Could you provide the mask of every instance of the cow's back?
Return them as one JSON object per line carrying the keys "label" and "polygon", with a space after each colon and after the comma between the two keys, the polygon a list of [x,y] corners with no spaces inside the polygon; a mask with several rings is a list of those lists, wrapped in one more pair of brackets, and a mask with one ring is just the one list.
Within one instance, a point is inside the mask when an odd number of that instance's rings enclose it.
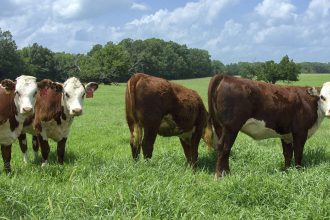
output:
{"label": "cow's back", "polygon": [[126,96],[126,111],[136,119],[140,123],[147,121],[153,121],[153,119],[149,116],[154,115],[161,116],[165,113],[169,112],[171,108],[175,103],[175,97],[172,90],[170,83],[166,80],[159,78],[150,76],[145,74],[140,73],[133,76],[128,82]]}

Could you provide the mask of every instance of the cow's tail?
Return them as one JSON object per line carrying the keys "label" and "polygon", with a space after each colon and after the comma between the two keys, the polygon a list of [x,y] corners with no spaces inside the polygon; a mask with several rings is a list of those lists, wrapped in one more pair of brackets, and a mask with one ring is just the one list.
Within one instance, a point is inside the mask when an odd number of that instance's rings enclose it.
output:
{"label": "cow's tail", "polygon": [[209,111],[207,123],[206,130],[205,134],[209,135],[209,138],[212,137],[212,144],[213,148],[216,148],[216,143],[218,139],[218,136],[215,131],[215,127],[219,127],[218,123],[215,121],[212,120],[216,117],[215,109],[216,99],[215,100],[216,92],[216,91],[219,86],[219,85],[224,77],[224,75],[217,74],[211,78],[208,89],[208,111]]}
{"label": "cow's tail", "polygon": [[141,147],[142,139],[143,132],[142,127],[139,123],[139,121],[136,113],[135,96],[135,91],[136,85],[139,79],[135,76],[134,76],[130,78],[131,79],[127,82],[126,95],[126,118],[131,132],[132,138],[131,136],[131,141],[134,146],[134,147],[139,148]]}

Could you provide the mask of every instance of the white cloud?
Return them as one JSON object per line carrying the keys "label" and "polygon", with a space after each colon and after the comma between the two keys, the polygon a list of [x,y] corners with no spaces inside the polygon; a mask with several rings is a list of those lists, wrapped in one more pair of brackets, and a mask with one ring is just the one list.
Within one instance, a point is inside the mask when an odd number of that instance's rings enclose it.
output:
{"label": "white cloud", "polygon": [[71,19],[78,20],[85,19],[94,18],[110,13],[120,10],[128,9],[132,3],[131,0],[69,0],[71,1],[63,0],[57,0],[52,3],[52,13],[59,18],[64,19]]}
{"label": "white cloud", "polygon": [[131,9],[136,10],[145,11],[149,9],[147,5],[139,3],[133,2],[131,6]]}
{"label": "white cloud", "polygon": [[330,0],[312,0],[309,4],[307,11],[307,13],[306,13],[309,18],[324,17],[322,18],[329,16],[330,6]]}
{"label": "white cloud", "polygon": [[264,0],[256,6],[255,11],[260,15],[267,18],[272,19],[288,19],[294,17],[296,8],[293,4],[291,4],[290,0]]}
{"label": "white cloud", "polygon": [[[148,6],[148,0],[74,0],[70,1],[60,0],[1,0],[0,19],[0,29],[5,30],[10,30],[15,40],[20,48],[36,42],[54,51],[62,51],[78,53],[88,52],[94,44],[103,44],[109,41],[117,42],[125,38],[142,39],[156,37],[166,40],[171,40],[192,47],[206,49],[211,53],[213,59],[219,59],[226,63],[231,62],[279,59],[287,53],[291,58],[303,61],[310,60],[329,61],[330,41],[330,0],[311,0],[305,8],[295,2],[300,0],[260,0],[252,7],[247,7],[243,4],[237,4],[241,0],[188,0],[184,5],[170,10],[165,7],[160,7],[155,10]],[[144,10],[151,11],[149,15],[142,16],[147,12]]]}

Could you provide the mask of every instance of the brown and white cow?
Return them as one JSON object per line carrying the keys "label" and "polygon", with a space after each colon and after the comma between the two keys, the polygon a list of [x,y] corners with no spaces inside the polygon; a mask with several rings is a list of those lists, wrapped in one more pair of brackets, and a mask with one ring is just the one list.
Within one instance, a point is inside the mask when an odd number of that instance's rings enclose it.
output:
{"label": "brown and white cow", "polygon": [[28,116],[34,112],[35,98],[37,91],[37,83],[35,77],[22,75],[16,79],[16,82],[9,80],[2,80],[0,84],[0,140],[2,155],[4,163],[5,171],[10,173],[11,148],[12,144],[17,138],[20,134],[22,130],[24,121]]}
{"label": "brown and white cow", "polygon": [[257,140],[269,138],[280,138],[282,143],[283,153],[285,161],[285,168],[289,168],[293,155],[297,167],[301,166],[303,150],[306,140],[314,134],[325,116],[330,117],[330,83],[325,83],[322,88],[299,87],[275,85],[251,80],[247,79],[221,75],[216,75],[211,79],[208,90],[208,102],[211,119],[217,135],[220,139],[217,146],[218,151],[218,155],[216,167],[216,176],[219,177],[229,171],[229,157],[231,148],[239,131],[241,131]]}
{"label": "brown and white cow", "polygon": [[[164,79],[140,73],[131,76],[127,84],[126,95],[125,99],[126,107],[126,118],[131,134],[130,142],[133,158],[137,160],[142,146],[144,158],[148,159],[152,157],[153,147],[157,134],[167,137],[172,136],[178,136],[184,151],[188,163],[195,167],[198,156],[198,145],[207,125],[207,120],[208,114],[200,97],[195,91]],[[209,143],[206,138],[204,139]]]}
{"label": "brown and white cow", "polygon": [[65,81],[63,85],[59,83],[46,79],[40,82],[40,88],[41,88],[36,97],[35,114],[24,122],[24,126],[23,131],[19,138],[19,143],[24,156],[24,161],[28,162],[27,153],[26,133],[29,133],[33,135],[33,141],[32,141],[36,159],[39,145],[41,149],[42,159],[42,166],[45,166],[48,162],[48,156],[50,149],[48,142],[48,138],[50,138],[57,142],[57,147],[58,163],[63,164],[64,160],[65,146],[74,117],[79,116],[83,113],[83,101],[84,97],[91,97],[94,91],[98,89],[98,84],[93,82],[88,83],[85,87],[77,78],[73,77]]}

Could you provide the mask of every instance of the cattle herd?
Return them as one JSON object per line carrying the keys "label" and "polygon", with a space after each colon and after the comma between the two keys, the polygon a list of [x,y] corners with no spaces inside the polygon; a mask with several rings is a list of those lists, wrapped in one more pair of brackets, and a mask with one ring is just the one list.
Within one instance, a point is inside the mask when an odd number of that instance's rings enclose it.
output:
{"label": "cattle herd", "polygon": [[[152,157],[153,147],[157,134],[165,137],[178,136],[188,163],[195,168],[198,157],[198,146],[201,138],[209,147],[217,149],[216,177],[220,177],[229,172],[229,158],[230,152],[239,131],[243,132],[255,139],[280,138],[283,150],[285,168],[289,168],[293,155],[296,167],[300,167],[306,140],[314,134],[324,118],[330,116],[330,83],[324,83],[322,88],[316,87],[300,87],[275,85],[236,77],[221,75],[215,75],[210,81],[208,91],[208,113],[201,98],[195,91],[164,79],[141,73],[137,73],[128,80],[125,97],[126,113],[126,118],[130,133],[130,143],[133,159],[138,159],[141,149],[146,160]],[[10,173],[11,147],[12,143],[18,138],[24,161],[28,162],[26,133],[31,134],[33,147],[36,157],[40,146],[42,158],[42,166],[47,165],[49,150],[48,138],[52,139],[57,142],[58,163],[63,164],[64,160],[65,146],[74,117],[80,116],[83,111],[83,99],[93,96],[93,92],[98,89],[98,84],[94,82],[83,84],[75,77],[70,78],[62,84],[47,79],[37,82],[35,77],[22,75],[14,81],[6,79],[0,82],[0,142],[5,171]]]}

